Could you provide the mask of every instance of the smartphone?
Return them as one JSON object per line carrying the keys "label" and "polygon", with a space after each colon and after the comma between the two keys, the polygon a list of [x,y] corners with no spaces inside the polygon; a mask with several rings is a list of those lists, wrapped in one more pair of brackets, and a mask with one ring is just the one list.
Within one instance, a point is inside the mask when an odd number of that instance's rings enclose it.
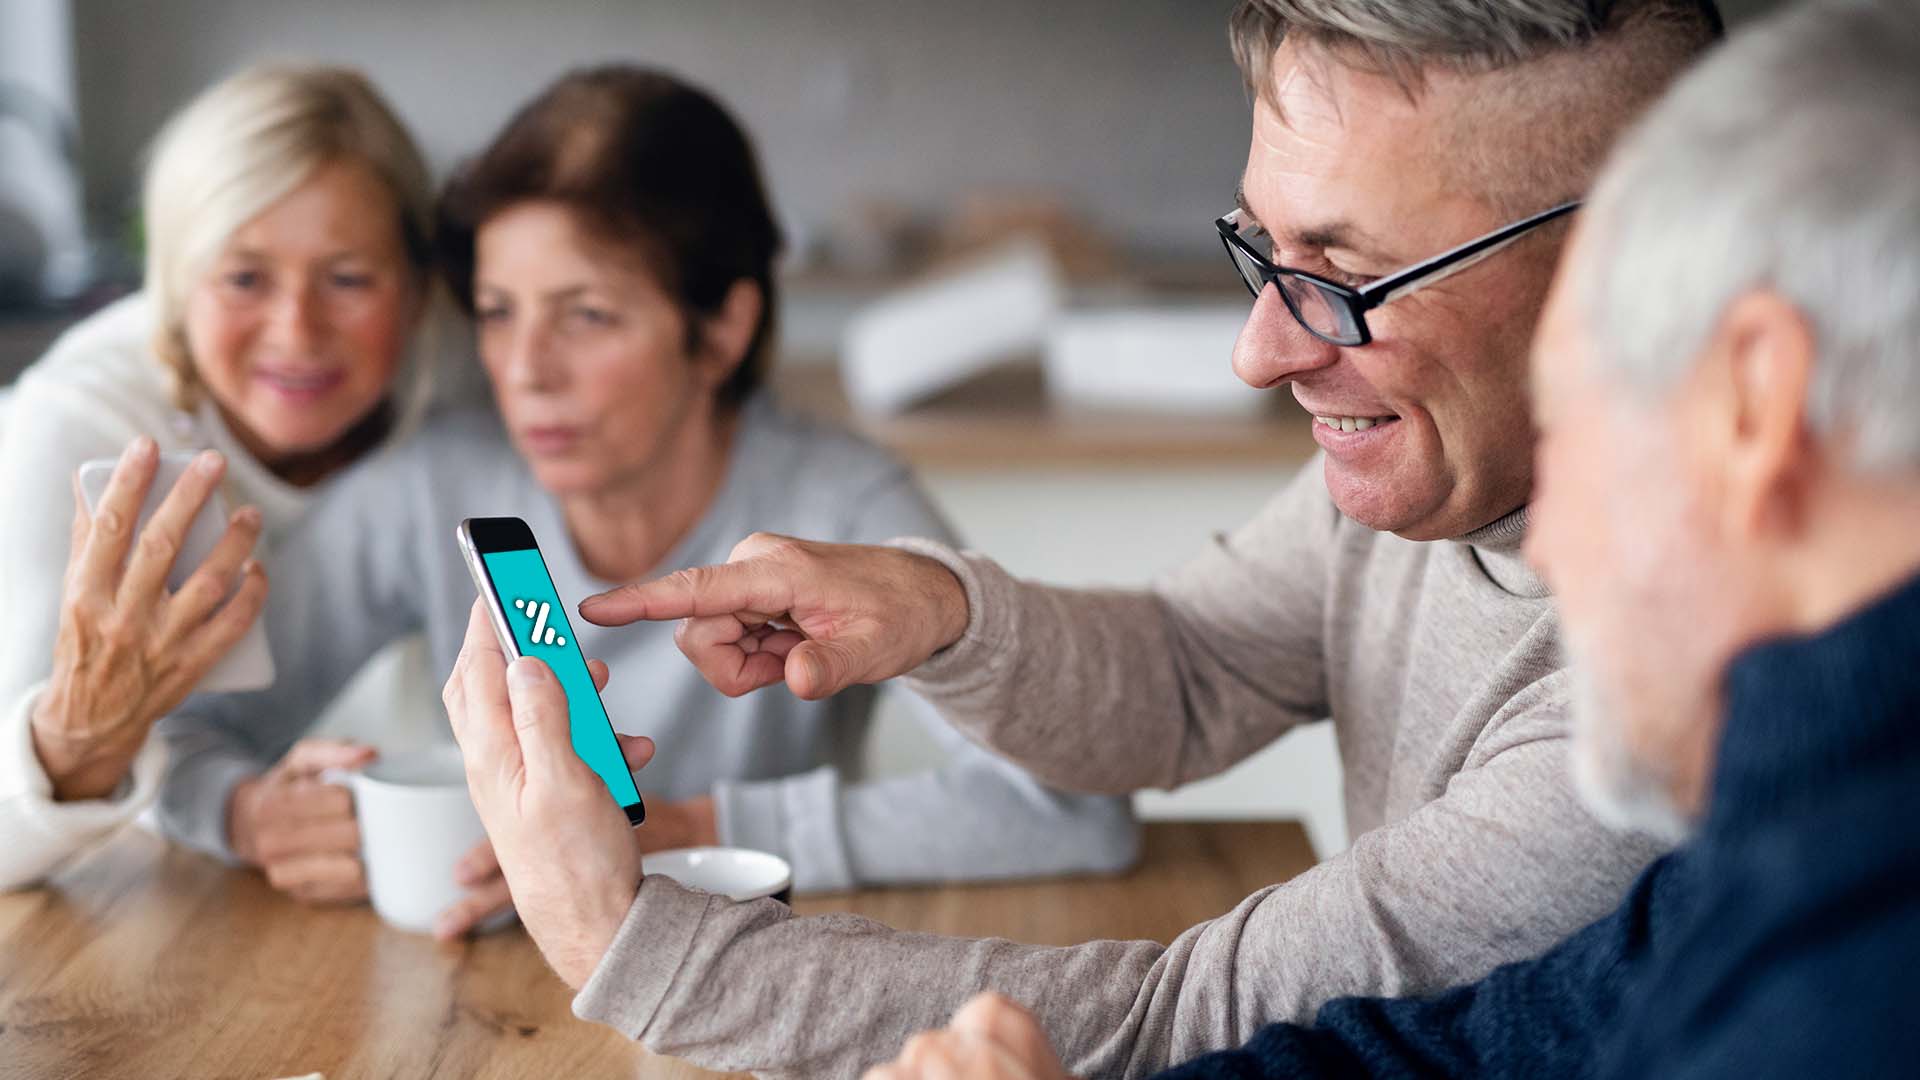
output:
{"label": "smartphone", "polygon": [[463,521],[456,531],[461,554],[488,609],[503,650],[512,657],[533,656],[545,662],[561,682],[569,704],[571,738],[575,751],[601,778],[634,826],[645,820],[644,806],[556,589],[530,527],[520,518],[474,518]]}
{"label": "smartphone", "polygon": [[[252,691],[271,686],[276,674],[263,620],[257,618],[237,643],[193,688],[200,692]],[[167,573],[166,588],[176,592],[213,551],[228,525],[227,503],[216,487],[191,522],[181,548]],[[135,537],[143,529],[199,452],[162,453],[135,525]],[[83,463],[78,470],[79,488],[90,512],[97,512],[118,459],[98,459]],[[241,581],[237,573],[228,594],[237,589]]]}

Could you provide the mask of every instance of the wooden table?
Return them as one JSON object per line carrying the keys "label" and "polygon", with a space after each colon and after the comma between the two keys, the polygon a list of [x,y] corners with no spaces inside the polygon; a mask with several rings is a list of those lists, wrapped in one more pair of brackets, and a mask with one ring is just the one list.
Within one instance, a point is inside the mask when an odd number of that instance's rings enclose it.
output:
{"label": "wooden table", "polygon": [[[366,908],[304,908],[273,893],[256,874],[232,869],[132,830],[60,874],[47,887],[0,898],[0,1077],[184,1077],[253,1080],[321,1072],[331,1080],[348,1077],[711,1077],[682,1062],[653,1057],[609,1029],[572,1018],[568,993],[519,927],[467,944],[448,945],[388,928]],[[1141,864],[1130,875],[1003,885],[880,890],[801,899],[801,914],[851,910],[905,929],[1063,944],[1106,938],[1149,938],[1165,942],[1266,884],[1287,879],[1315,862],[1305,834],[1295,822],[1150,823]]]}

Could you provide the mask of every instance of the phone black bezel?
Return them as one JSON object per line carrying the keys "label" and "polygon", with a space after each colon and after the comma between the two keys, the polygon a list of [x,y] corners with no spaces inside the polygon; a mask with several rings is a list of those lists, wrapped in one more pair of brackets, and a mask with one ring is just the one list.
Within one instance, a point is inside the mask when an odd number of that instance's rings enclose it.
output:
{"label": "phone black bezel", "polygon": [[[529,526],[517,517],[469,518],[462,524],[477,555],[520,550],[533,550],[540,554],[542,565],[551,580],[551,573]],[[621,806],[631,826],[638,826],[645,821],[645,801],[636,791],[636,804]],[[503,602],[483,561],[480,571],[491,593],[490,602],[498,608]],[[607,713],[602,700],[603,716]]]}

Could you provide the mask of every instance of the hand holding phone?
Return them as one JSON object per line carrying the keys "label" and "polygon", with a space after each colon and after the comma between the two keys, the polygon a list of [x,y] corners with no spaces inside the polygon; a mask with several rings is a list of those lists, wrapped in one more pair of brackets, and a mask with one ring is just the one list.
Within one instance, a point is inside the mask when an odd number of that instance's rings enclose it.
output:
{"label": "hand holding phone", "polygon": [[543,660],[564,688],[569,708],[573,749],[600,777],[634,826],[645,820],[645,808],[549,572],[529,527],[520,518],[477,518],[463,521],[456,532],[461,552],[487,609],[503,650],[510,657],[532,656]]}
{"label": "hand holding phone", "polygon": [[[51,672],[30,721],[36,751],[59,799],[102,798],[117,786],[155,721],[178,705],[255,625],[268,589],[264,574],[249,556],[262,528],[259,512],[248,507],[226,519],[202,559],[174,575],[187,535],[224,473],[224,461],[215,453],[182,461],[175,482],[162,489],[156,481],[162,463],[152,439],[137,439],[115,464],[110,463],[92,499],[77,502]],[[90,484],[84,467],[75,488],[85,491]]]}
{"label": "hand holding phone", "polygon": [[[166,590],[176,596],[202,567],[206,567],[232,529],[231,516],[217,484],[225,469],[203,485],[199,476],[189,477],[196,460],[205,460],[208,451],[160,453],[154,473],[140,498],[132,536],[143,534],[172,498],[178,497],[159,527],[174,555],[169,565],[160,568]],[[249,691],[271,686],[275,672],[263,622],[254,619],[192,687],[197,692]],[[84,463],[78,470],[78,486],[90,513],[96,513],[106,498],[120,460],[102,459]],[[230,582],[218,598],[229,599],[241,586],[238,564],[216,566],[212,576]],[[123,561],[131,575],[136,560],[149,554],[137,543]],[[212,596],[213,586],[205,581],[195,587]],[[250,553],[259,533],[257,527],[245,550]]]}

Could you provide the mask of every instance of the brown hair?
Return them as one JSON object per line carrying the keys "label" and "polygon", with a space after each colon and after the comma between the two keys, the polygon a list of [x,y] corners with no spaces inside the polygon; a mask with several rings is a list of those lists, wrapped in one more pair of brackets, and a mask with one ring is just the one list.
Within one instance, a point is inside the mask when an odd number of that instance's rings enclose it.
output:
{"label": "brown hair", "polygon": [[701,318],[718,314],[732,285],[745,279],[757,285],[762,295],[761,317],[739,366],[717,392],[721,405],[737,405],[765,380],[778,311],[772,265],[782,247],[782,232],[771,210],[751,143],[731,115],[712,96],[664,72],[618,64],[570,72],[521,109],[483,152],[456,172],[441,200],[439,240],[441,269],[458,302],[472,314],[476,233],[487,220],[511,206],[528,201],[552,201],[568,207],[592,233],[632,249],[679,306],[688,323],[688,350],[698,348]]}

